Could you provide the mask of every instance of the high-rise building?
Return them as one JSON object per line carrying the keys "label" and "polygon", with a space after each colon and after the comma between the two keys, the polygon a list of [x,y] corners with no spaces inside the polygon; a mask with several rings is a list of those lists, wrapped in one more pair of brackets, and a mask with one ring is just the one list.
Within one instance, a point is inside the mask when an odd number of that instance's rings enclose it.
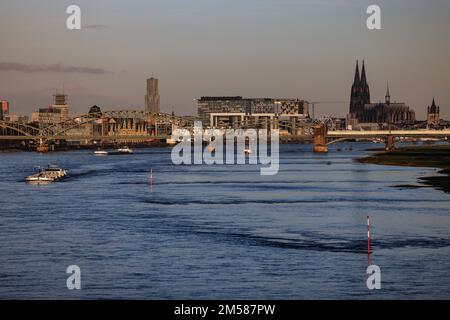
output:
{"label": "high-rise building", "polygon": [[148,79],[147,80],[147,89],[145,97],[145,110],[147,111],[156,113],[160,112],[160,99],[158,83],[158,79],[152,77]]}
{"label": "high-rise building", "polygon": [[9,114],[9,102],[5,100],[1,100],[0,103],[0,119],[1,119],[5,118],[3,117]]}
{"label": "high-rise building", "polygon": [[67,99],[68,96],[64,94],[58,94],[58,92],[57,91],[55,95],[53,95],[54,100],[54,104],[52,106],[53,110],[54,109],[60,110],[61,120],[62,121],[69,119],[69,110],[68,106]]}
{"label": "high-rise building", "polygon": [[440,107],[435,105],[435,100],[433,97],[432,105],[427,107],[427,127],[430,128],[438,128],[440,125]]}

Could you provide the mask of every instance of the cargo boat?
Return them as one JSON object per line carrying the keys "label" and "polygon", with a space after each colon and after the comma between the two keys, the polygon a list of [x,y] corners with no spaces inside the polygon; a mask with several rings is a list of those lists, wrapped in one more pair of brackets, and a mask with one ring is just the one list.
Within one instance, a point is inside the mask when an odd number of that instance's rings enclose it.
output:
{"label": "cargo boat", "polygon": [[47,169],[42,170],[38,173],[31,175],[26,178],[26,182],[33,183],[47,183],[59,181],[67,177],[68,176],[68,172],[56,166],[52,165],[48,165]]}

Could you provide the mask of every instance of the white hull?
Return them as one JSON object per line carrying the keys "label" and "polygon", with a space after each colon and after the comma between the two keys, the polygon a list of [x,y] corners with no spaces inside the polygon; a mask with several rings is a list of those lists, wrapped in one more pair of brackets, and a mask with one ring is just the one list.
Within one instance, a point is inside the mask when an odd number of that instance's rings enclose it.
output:
{"label": "white hull", "polygon": [[108,152],[106,151],[96,151],[95,150],[94,155],[99,156],[104,156],[108,155]]}
{"label": "white hull", "polygon": [[29,183],[42,183],[42,184],[54,182],[59,181],[67,177],[68,174],[66,170],[63,170],[59,168],[50,166],[45,170],[27,177],[25,180]]}
{"label": "white hull", "polygon": [[133,150],[127,147],[123,147],[125,148],[120,148],[116,151],[118,151],[118,153],[125,154],[132,154],[133,152]]}

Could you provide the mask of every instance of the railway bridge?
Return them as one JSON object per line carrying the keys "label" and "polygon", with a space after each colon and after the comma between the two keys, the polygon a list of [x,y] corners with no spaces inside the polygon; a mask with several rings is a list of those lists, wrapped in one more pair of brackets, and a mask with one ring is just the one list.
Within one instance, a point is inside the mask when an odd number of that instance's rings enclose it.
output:
{"label": "railway bridge", "polygon": [[37,125],[12,122],[0,121],[0,140],[11,140],[34,141],[40,146],[44,147],[53,142],[64,140],[109,141],[122,142],[143,142],[152,139],[165,139],[169,137],[174,128],[193,126],[186,119],[165,113],[155,113],[139,110],[121,110],[113,111],[95,112],[77,116],[56,123],[52,122],[41,122]]}

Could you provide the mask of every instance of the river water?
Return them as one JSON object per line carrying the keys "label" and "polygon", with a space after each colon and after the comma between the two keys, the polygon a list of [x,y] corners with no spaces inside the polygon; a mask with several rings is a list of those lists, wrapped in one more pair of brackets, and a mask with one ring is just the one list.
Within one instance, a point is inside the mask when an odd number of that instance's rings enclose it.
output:
{"label": "river water", "polygon": [[[371,144],[355,143],[351,152],[347,149],[350,144],[341,144],[342,152],[332,150],[324,155],[311,153],[311,145],[281,145],[280,150],[280,172],[274,176],[260,176],[259,166],[243,165],[172,165],[169,148],[136,149],[133,155],[96,157],[88,150],[42,154],[32,153],[2,153],[0,159],[0,298],[89,299],[129,298],[150,299],[292,299],[327,298],[385,299],[450,298],[450,195],[430,187],[406,188],[398,185],[416,185],[419,177],[436,174],[436,169],[370,165],[357,163],[353,159],[367,154]],[[34,172],[34,166],[58,165],[70,171],[71,178],[63,182],[38,186],[24,184],[24,178]],[[372,217],[372,263],[381,267],[381,290],[368,290],[366,286],[367,269],[366,214]],[[81,290],[68,290],[66,269],[70,264],[81,267]],[[153,169],[153,188],[148,174]]]}

